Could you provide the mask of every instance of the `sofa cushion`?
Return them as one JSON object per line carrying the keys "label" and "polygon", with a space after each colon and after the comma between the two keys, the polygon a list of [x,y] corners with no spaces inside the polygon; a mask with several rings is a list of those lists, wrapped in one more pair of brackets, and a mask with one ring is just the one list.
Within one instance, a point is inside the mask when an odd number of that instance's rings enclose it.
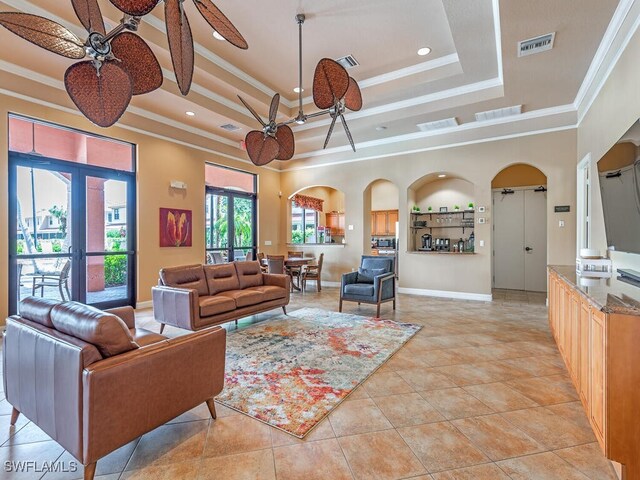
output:
{"label": "sofa cushion", "polygon": [[199,295],[205,296],[209,294],[207,283],[202,265],[187,265],[189,266],[168,267],[160,270],[160,278],[164,285],[176,288],[181,288],[196,289]]}
{"label": "sofa cushion", "polygon": [[360,267],[358,270],[357,281],[359,283],[364,283],[373,284],[376,276],[386,273],[386,269],[368,269]]}
{"label": "sofa cushion", "polygon": [[61,302],[44,298],[28,297],[20,301],[19,310],[21,317],[32,321],[44,326],[51,328],[55,328],[50,318],[50,313],[54,306]]}
{"label": "sofa cushion", "polygon": [[138,346],[142,347],[163,341],[168,340],[168,338],[163,335],[141,328],[134,328],[129,330],[135,342]]}
{"label": "sofa cushion", "polygon": [[240,283],[240,289],[244,289],[249,287],[253,287],[263,285],[263,279],[259,261],[244,261],[242,262],[234,262]]}
{"label": "sofa cushion", "polygon": [[357,284],[349,284],[345,285],[344,289],[344,293],[354,295],[370,297],[374,296],[374,289],[373,285],[369,284],[355,283]]}
{"label": "sofa cushion", "polygon": [[94,345],[105,358],[120,354],[138,348],[126,324],[118,317],[89,306],[75,302],[66,302],[54,306],[51,312],[51,321],[57,330],[85,341]]}
{"label": "sofa cushion", "polygon": [[209,295],[215,295],[221,292],[240,289],[240,285],[237,272],[235,266],[231,263],[227,263],[225,264],[205,265],[204,267],[205,276],[208,286]]}
{"label": "sofa cushion", "polygon": [[235,291],[229,291],[221,293],[217,296],[222,296],[227,297],[234,300],[238,308],[240,308],[254,305],[268,301],[263,293],[257,291],[247,290],[237,290]]}
{"label": "sofa cushion", "polygon": [[282,299],[286,298],[287,294],[287,290],[281,287],[269,285],[262,285],[264,286],[251,287],[245,290],[248,291],[256,291],[264,295],[264,301],[270,301],[275,300]]}
{"label": "sofa cushion", "polygon": [[231,298],[219,295],[215,296],[210,296],[199,298],[199,308],[201,317],[207,317],[216,315],[231,311],[236,309],[236,302]]}

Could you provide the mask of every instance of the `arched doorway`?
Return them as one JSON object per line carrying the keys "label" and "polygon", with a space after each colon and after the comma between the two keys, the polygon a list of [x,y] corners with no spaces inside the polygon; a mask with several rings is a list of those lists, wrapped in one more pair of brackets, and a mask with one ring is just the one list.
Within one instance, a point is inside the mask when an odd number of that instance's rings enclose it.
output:
{"label": "arched doorway", "polygon": [[532,166],[524,164],[515,164],[504,169],[495,176],[492,182],[493,229],[493,287],[497,289],[519,290],[539,292],[546,291],[547,241],[547,179],[543,172]]}

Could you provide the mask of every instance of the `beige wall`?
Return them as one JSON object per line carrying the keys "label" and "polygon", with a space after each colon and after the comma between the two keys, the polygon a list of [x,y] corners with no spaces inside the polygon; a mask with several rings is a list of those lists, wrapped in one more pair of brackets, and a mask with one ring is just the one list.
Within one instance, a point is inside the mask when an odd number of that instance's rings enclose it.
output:
{"label": "beige wall", "polygon": [[[607,246],[597,167],[597,161],[607,153],[640,117],[640,63],[637,58],[640,47],[640,29],[635,34],[578,128],[577,141],[577,158],[578,162],[590,154],[592,161],[591,169],[592,189],[592,248],[600,249],[604,253]],[[614,263],[614,270],[618,268],[631,268],[640,271],[640,255],[620,252],[612,252],[611,257]]]}
{"label": "beige wall", "polygon": [[[309,185],[328,185],[344,192],[346,201],[346,224],[355,226],[352,231],[347,231],[345,248],[327,249],[325,257],[328,279],[337,282],[340,274],[358,266],[370,229],[369,209],[371,204],[369,189],[371,183],[382,178],[394,183],[399,188],[400,222],[400,286],[407,288],[474,293],[486,295],[491,293],[491,182],[496,174],[506,167],[516,163],[530,163],[544,172],[548,179],[548,263],[570,264],[575,261],[575,214],[553,214],[553,205],[571,205],[575,211],[575,178],[576,132],[571,130],[401,156],[283,173],[281,183],[283,194],[289,195]],[[472,256],[444,256],[409,254],[407,250],[408,222],[410,209],[415,199],[415,192],[410,188],[418,179],[437,172],[445,172],[473,183],[475,206],[487,206],[488,223],[476,227],[476,246],[482,239],[486,246],[477,248],[479,254]],[[565,228],[558,228],[558,220],[565,220]],[[281,236],[285,236],[287,227],[283,224]]]}
{"label": "beige wall", "polygon": [[[137,244],[137,302],[145,302],[151,299],[151,287],[156,284],[159,269],[164,266],[201,262],[204,256],[204,165],[206,161],[231,166],[259,174],[259,239],[263,245],[265,239],[273,241],[273,247],[264,247],[267,252],[277,252],[281,242],[280,215],[279,203],[285,203],[278,195],[280,188],[279,173],[269,170],[256,168],[249,164],[226,159],[212,154],[120,128],[99,129],[78,115],[70,114],[13,98],[0,95],[0,190],[7,192],[8,151],[7,114],[12,112],[126,141],[137,145],[137,215],[138,221]],[[159,248],[159,207],[169,207],[193,210],[193,246],[189,248]],[[0,228],[0,323],[8,314],[8,240],[7,221],[2,221]],[[181,180],[189,186],[185,193],[169,189],[170,180]],[[8,210],[8,196],[0,194],[0,211],[6,220]]]}
{"label": "beige wall", "polygon": [[371,211],[390,210],[399,210],[399,194],[398,187],[391,182],[384,180],[378,180],[371,185]]}

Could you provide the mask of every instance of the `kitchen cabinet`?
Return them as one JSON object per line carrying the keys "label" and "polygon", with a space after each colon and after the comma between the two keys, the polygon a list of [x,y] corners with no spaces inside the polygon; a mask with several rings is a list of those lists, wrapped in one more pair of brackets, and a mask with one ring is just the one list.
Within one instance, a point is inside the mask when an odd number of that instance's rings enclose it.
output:
{"label": "kitchen cabinet", "polygon": [[396,236],[396,222],[398,222],[399,214],[398,210],[387,210],[383,211],[371,211],[371,236]]}
{"label": "kitchen cabinet", "polygon": [[326,214],[326,227],[331,229],[331,235],[344,235],[345,227],[345,217],[344,213],[331,212]]}
{"label": "kitchen cabinet", "polygon": [[549,325],[599,445],[606,457],[622,465],[622,480],[640,480],[640,417],[637,412],[640,401],[640,363],[638,355],[638,340],[640,336],[640,304],[624,293],[613,293],[610,286],[604,281],[596,287],[580,287],[573,267],[549,267]]}

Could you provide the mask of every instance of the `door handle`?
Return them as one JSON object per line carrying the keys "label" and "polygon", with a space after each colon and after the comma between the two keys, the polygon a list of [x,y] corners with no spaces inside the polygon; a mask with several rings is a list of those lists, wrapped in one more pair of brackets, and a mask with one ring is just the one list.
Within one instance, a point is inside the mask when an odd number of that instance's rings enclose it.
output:
{"label": "door handle", "polygon": [[525,251],[529,252],[533,250],[533,248],[529,247],[525,247]]}

